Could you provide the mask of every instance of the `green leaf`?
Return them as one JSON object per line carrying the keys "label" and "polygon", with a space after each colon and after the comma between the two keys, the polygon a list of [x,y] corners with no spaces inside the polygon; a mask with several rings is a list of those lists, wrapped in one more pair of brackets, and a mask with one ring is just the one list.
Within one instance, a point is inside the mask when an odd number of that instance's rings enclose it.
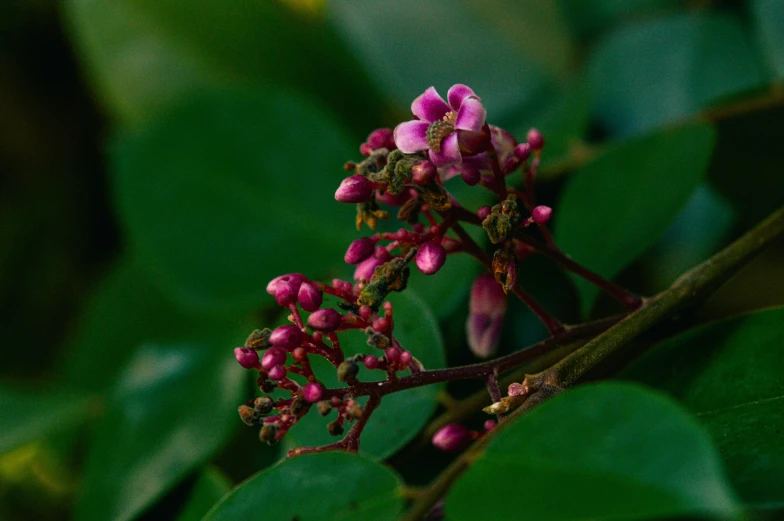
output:
{"label": "green leaf", "polygon": [[607,36],[596,48],[589,62],[589,73],[596,98],[596,114],[612,133],[618,135],[637,134],[684,118],[717,100],[762,85],[765,79],[756,55],[739,21],[729,15],[703,14],[676,15],[660,19],[622,26]]}
{"label": "green leaf", "polygon": [[713,436],[728,467],[730,479],[745,502],[759,506],[773,504],[784,506],[784,490],[779,486],[784,480],[784,382],[781,376],[784,372],[784,307],[728,320],[698,328],[679,335],[663,343],[642,357],[622,373],[621,377],[643,382],[669,392],[695,413]]}
{"label": "green leaf", "polygon": [[132,241],[137,243],[177,299],[193,307],[224,311],[251,310],[272,299],[265,293],[266,282],[284,273],[301,271],[314,278],[327,276],[341,264],[348,241],[344,230],[352,226],[355,208],[335,202],[333,194],[345,174],[341,167],[354,151],[342,128],[318,106],[292,95],[272,91],[264,98],[224,94],[195,101],[159,119],[138,134],[122,138],[113,153],[117,198],[122,216]]}
{"label": "green leaf", "polygon": [[558,3],[563,7],[565,17],[574,31],[581,35],[585,36],[602,29],[620,19],[634,17],[650,11],[661,11],[672,7],[678,0],[595,0],[588,2],[581,0],[559,0]]}
{"label": "green leaf", "polygon": [[[584,167],[570,179],[555,210],[555,228],[557,241],[563,251],[590,269],[610,279],[656,242],[666,231],[702,180],[709,163],[715,138],[712,128],[706,125],[697,125],[658,133],[626,142],[613,148]],[[582,280],[577,280],[585,314],[589,310],[599,292],[595,287]]]}
{"label": "green leaf", "polygon": [[[424,426],[437,407],[437,395],[444,385],[429,385],[385,396],[369,420],[361,436],[360,452],[379,459],[383,459],[393,454],[411,440]],[[434,314],[410,289],[402,293],[392,293],[388,300],[393,303],[395,326],[394,334],[402,346],[407,349],[428,369],[445,367],[445,360],[443,340]],[[326,424],[334,419],[333,415],[324,418],[312,409],[284,438],[289,447],[326,445],[339,439],[328,435]],[[341,333],[341,346],[347,356],[360,353],[379,355],[379,351],[366,345],[367,336],[363,333],[355,330]],[[335,368],[321,358],[310,357],[314,372],[328,388],[345,386],[337,380]],[[377,381],[387,379],[383,371],[368,371],[362,366],[358,378],[362,381]]]}
{"label": "green leaf", "polygon": [[513,110],[531,104],[533,99],[542,94],[549,82],[567,76],[570,70],[573,51],[567,28],[555,6],[550,3],[532,0],[491,2],[472,1],[426,2],[407,0],[387,3],[370,0],[338,0],[327,3],[328,16],[345,37],[378,84],[384,87],[405,108],[430,85],[434,85],[444,97],[451,84],[466,83],[481,97],[486,105],[490,122],[497,121]]}
{"label": "green leaf", "polygon": [[691,517],[711,517],[725,519],[738,513],[733,494],[723,475],[720,462],[708,436],[692,417],[669,399],[649,390],[629,384],[606,383],[577,388],[554,398],[499,432],[450,491],[446,501],[446,518],[456,521],[466,521],[486,518],[488,511],[496,521],[521,519],[584,520]]}
{"label": "green leaf", "polygon": [[766,59],[777,78],[784,79],[784,4],[778,0],[750,0],[750,7],[757,33],[756,35],[761,45]]}
{"label": "green leaf", "polygon": [[95,404],[90,396],[67,389],[59,389],[55,391],[45,391],[38,389],[23,389],[3,383],[0,388],[0,454],[8,453],[20,446],[64,431],[77,426],[92,414]]}
{"label": "green leaf", "polygon": [[386,467],[360,456],[342,452],[329,452],[302,456],[286,460],[253,476],[236,488],[207,514],[203,521],[229,521],[258,519],[281,520],[317,521],[339,520],[344,521],[384,521],[397,519],[403,507],[402,484],[398,476]]}
{"label": "green leaf", "polygon": [[96,428],[89,451],[84,476],[83,493],[78,502],[75,520],[80,521],[122,521],[134,518],[196,468],[212,456],[230,437],[236,426],[236,405],[242,401],[245,376],[232,357],[230,350],[217,350],[206,340],[202,343],[148,346],[138,352],[130,365],[123,373],[109,398],[106,415]]}
{"label": "green leaf", "polygon": [[189,499],[176,519],[176,521],[201,521],[210,509],[223,497],[231,490],[232,486],[230,480],[218,469],[214,467],[209,467],[201,473],[192,490]]}

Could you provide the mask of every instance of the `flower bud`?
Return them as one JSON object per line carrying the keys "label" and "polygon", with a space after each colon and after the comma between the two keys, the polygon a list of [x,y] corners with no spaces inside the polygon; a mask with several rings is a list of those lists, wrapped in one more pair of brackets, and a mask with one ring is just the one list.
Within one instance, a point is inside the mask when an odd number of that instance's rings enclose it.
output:
{"label": "flower bud", "polygon": [[308,318],[308,326],[317,331],[328,332],[336,330],[341,325],[342,317],[338,312],[331,308],[326,308],[313,312]]}
{"label": "flower bud", "polygon": [[304,275],[297,273],[290,274],[282,275],[269,282],[266,288],[267,293],[274,297],[279,286],[290,282],[294,287],[296,291],[298,291],[300,284],[307,279]]}
{"label": "flower bud", "polygon": [[363,362],[366,368],[370,370],[371,370],[375,369],[379,367],[379,363],[378,359],[374,356],[370,355],[368,355],[364,357]]}
{"label": "flower bud", "polygon": [[355,379],[359,371],[359,366],[353,361],[348,360],[343,362],[338,366],[337,370],[337,374],[339,381],[344,382],[349,382]]}
{"label": "flower bud", "polygon": [[400,355],[399,362],[402,367],[406,367],[411,362],[413,358],[412,354],[408,351],[403,351]]}
{"label": "flower bud", "polygon": [[261,363],[263,368],[269,370],[276,366],[283,365],[286,360],[286,352],[279,347],[270,347],[266,352],[261,359]]}
{"label": "flower bud", "polygon": [[416,253],[415,262],[420,271],[427,275],[435,274],[444,265],[446,258],[446,252],[442,245],[432,242],[428,242],[421,245]]}
{"label": "flower bud", "polygon": [[310,409],[311,404],[302,398],[296,398],[291,404],[289,408],[290,413],[294,415],[300,415],[305,413]]}
{"label": "flower bud", "polygon": [[266,396],[262,396],[256,398],[254,402],[254,410],[259,414],[267,414],[272,411],[274,404],[273,400]]}
{"label": "flower bud", "polygon": [[365,143],[360,146],[360,151],[363,155],[368,156],[375,150],[382,148],[385,148],[391,151],[396,148],[393,136],[393,130],[389,128],[379,128],[370,133]]}
{"label": "flower bud", "polygon": [[437,448],[446,452],[455,452],[463,450],[471,443],[472,437],[472,432],[461,424],[447,424],[436,432],[432,439],[432,444]]}
{"label": "flower bud", "polygon": [[303,310],[310,312],[316,311],[320,308],[323,301],[322,293],[313,282],[305,282],[300,286],[297,297],[297,300]]}
{"label": "flower bud", "polygon": [[275,425],[265,425],[260,431],[259,436],[260,440],[270,445],[274,444],[278,441],[276,437],[278,429]]}
{"label": "flower bud", "polygon": [[327,425],[327,429],[330,435],[337,436],[341,435],[344,431],[343,426],[336,420],[331,422]]}
{"label": "flower bud", "polygon": [[470,186],[473,186],[477,184],[481,181],[481,173],[479,169],[474,164],[464,163],[459,166],[460,176],[465,183]]}
{"label": "flower bud", "polygon": [[255,329],[248,337],[245,342],[244,347],[255,349],[264,349],[270,346],[269,338],[271,334],[271,329],[266,328],[262,330]]}
{"label": "flower bud", "polygon": [[360,175],[353,175],[343,180],[335,193],[335,199],[340,202],[345,203],[360,203],[369,201],[373,192],[373,187],[371,181]]}
{"label": "flower bud", "polygon": [[537,129],[533,128],[528,131],[527,138],[528,143],[533,150],[541,150],[545,143],[544,137],[542,135]]}
{"label": "flower bud", "polygon": [[355,270],[353,278],[357,281],[364,279],[369,281],[372,277],[374,272],[377,267],[382,265],[384,263],[382,261],[374,257],[370,257],[359,264]]}
{"label": "flower bud", "polygon": [[528,143],[519,143],[514,149],[514,156],[520,161],[525,161],[530,157],[532,149]]}
{"label": "flower bud", "polygon": [[271,380],[276,381],[281,380],[286,377],[286,368],[281,365],[277,365],[268,370],[268,375]]}
{"label": "flower bud", "polygon": [[483,274],[476,279],[472,287],[469,305],[469,314],[466,327],[469,346],[476,356],[482,358],[488,358],[496,352],[500,338],[507,306],[507,299],[502,287],[498,284],[490,274]]}
{"label": "flower bud", "polygon": [[492,210],[493,209],[489,206],[481,206],[477,211],[477,215],[480,220],[483,221],[489,216]]}
{"label": "flower bud", "polygon": [[255,413],[253,409],[245,405],[238,406],[238,412],[242,420],[246,425],[250,426],[254,425],[256,421],[256,417]]}
{"label": "flower bud", "polygon": [[533,221],[537,224],[543,224],[547,223],[550,219],[552,215],[552,208],[544,205],[540,205],[533,208],[531,216]]}
{"label": "flower bud", "polygon": [[287,307],[297,301],[298,285],[288,282],[286,283],[282,283],[277,286],[275,293],[275,297],[276,301],[280,306]]}
{"label": "flower bud", "polygon": [[298,327],[292,324],[280,326],[273,331],[270,337],[270,342],[275,346],[287,350],[297,347],[302,342],[302,332]]}
{"label": "flower bud", "polygon": [[320,401],[323,396],[324,392],[324,387],[320,383],[314,382],[308,382],[302,389],[302,395],[304,399],[309,403],[315,403]]}
{"label": "flower bud", "polygon": [[414,165],[412,169],[412,181],[417,184],[422,185],[427,185],[434,181],[437,175],[437,170],[434,164],[427,160],[422,160]]}
{"label": "flower bud", "polygon": [[238,347],[234,349],[234,353],[235,357],[242,367],[249,369],[255,368],[259,363],[259,359],[258,355],[256,351],[252,349],[243,347]]}
{"label": "flower bud", "polygon": [[513,383],[508,386],[507,392],[509,396],[520,396],[526,394],[527,390],[526,387],[519,383]]}
{"label": "flower bud", "polygon": [[497,422],[495,420],[489,419],[484,422],[483,427],[486,433],[487,432],[488,432],[497,426]]}
{"label": "flower bud", "polygon": [[390,347],[385,350],[385,355],[388,362],[393,364],[399,360],[401,354],[399,349],[395,347]]}
{"label": "flower bud", "polygon": [[331,412],[332,408],[332,407],[329,401],[319,401],[316,405],[318,411],[321,416],[325,416]]}
{"label": "flower bud", "polygon": [[363,237],[352,242],[349,246],[344,256],[344,261],[349,264],[355,265],[369,258],[373,254],[375,247],[375,243],[369,238]]}

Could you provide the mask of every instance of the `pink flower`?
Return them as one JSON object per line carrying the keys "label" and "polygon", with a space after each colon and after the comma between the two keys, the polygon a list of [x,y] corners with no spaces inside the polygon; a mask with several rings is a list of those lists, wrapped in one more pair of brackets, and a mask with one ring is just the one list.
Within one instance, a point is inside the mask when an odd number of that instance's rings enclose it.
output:
{"label": "pink flower", "polygon": [[440,96],[434,87],[430,87],[412,103],[411,110],[418,119],[399,124],[394,130],[394,139],[398,149],[407,154],[428,150],[430,159],[438,167],[461,163],[462,159],[458,137],[463,132],[467,141],[479,141],[476,134],[481,132],[485,124],[486,111],[477,95],[467,85],[457,84],[448,89],[448,104]]}

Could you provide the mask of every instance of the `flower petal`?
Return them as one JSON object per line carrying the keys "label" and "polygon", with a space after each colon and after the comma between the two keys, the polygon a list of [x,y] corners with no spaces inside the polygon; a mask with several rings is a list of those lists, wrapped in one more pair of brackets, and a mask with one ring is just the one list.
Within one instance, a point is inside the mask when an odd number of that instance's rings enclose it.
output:
{"label": "flower petal", "polygon": [[397,147],[401,152],[408,154],[427,149],[428,145],[426,136],[427,130],[430,124],[425,121],[412,120],[407,122],[401,123],[394,128],[394,140]]}
{"label": "flower petal", "polygon": [[455,84],[448,91],[447,99],[450,106],[455,110],[459,109],[466,98],[471,97],[479,98],[470,87],[463,84]]}
{"label": "flower petal", "polygon": [[475,132],[479,132],[485,124],[486,116],[486,111],[479,99],[474,97],[469,97],[464,100],[458,111],[455,123],[455,129],[467,130]]}
{"label": "flower petal", "polygon": [[431,149],[429,151],[430,160],[438,167],[448,166],[453,164],[460,163],[462,158],[459,149],[457,133],[453,133],[444,138],[441,144],[441,152],[436,152]]}
{"label": "flower petal", "polygon": [[411,106],[412,113],[421,120],[431,123],[444,117],[451,109],[437,92],[435,88],[431,86],[421,95],[414,100]]}

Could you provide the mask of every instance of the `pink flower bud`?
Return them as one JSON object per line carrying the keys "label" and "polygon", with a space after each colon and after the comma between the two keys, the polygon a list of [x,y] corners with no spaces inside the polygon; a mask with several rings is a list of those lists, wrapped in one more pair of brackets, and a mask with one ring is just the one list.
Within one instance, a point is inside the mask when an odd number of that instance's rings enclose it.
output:
{"label": "pink flower bud", "polygon": [[374,253],[375,243],[370,238],[364,237],[351,242],[344,256],[345,262],[352,265],[357,264],[370,257]]}
{"label": "pink flower bud", "polygon": [[396,207],[400,207],[407,201],[411,198],[410,193],[406,190],[402,191],[399,195],[391,194],[385,190],[376,190],[376,198],[377,202],[385,204]]}
{"label": "pink flower bud", "polygon": [[481,180],[481,173],[478,167],[472,164],[464,163],[459,165],[460,175],[462,179],[467,185],[472,186],[477,185]]}
{"label": "pink flower bud", "polygon": [[514,155],[519,161],[523,161],[527,160],[530,156],[532,151],[531,146],[527,143],[522,143],[517,145],[514,149]]}
{"label": "pink flower bud", "polygon": [[374,257],[370,257],[359,264],[355,270],[354,274],[354,278],[357,282],[362,279],[370,280],[374,272],[377,267],[384,263],[380,260]]}
{"label": "pink flower bud", "polygon": [[385,148],[389,150],[392,150],[396,148],[393,135],[393,130],[389,128],[379,128],[370,133],[365,143],[360,148],[361,153],[367,156],[373,151],[381,148]]}
{"label": "pink flower bud", "polygon": [[342,317],[336,310],[329,308],[316,311],[309,316],[307,323],[313,329],[319,331],[328,332],[336,330],[341,325]]}
{"label": "pink flower bud", "polygon": [[436,178],[437,170],[435,166],[431,161],[424,160],[415,164],[412,169],[412,181],[417,184],[422,185],[430,184]]}
{"label": "pink flower bud", "polygon": [[241,366],[247,369],[251,369],[257,367],[259,360],[258,354],[255,350],[248,348],[240,347],[234,348],[234,353],[235,357]]}
{"label": "pink flower bud", "polygon": [[481,206],[477,211],[477,215],[480,220],[484,221],[484,219],[488,217],[490,214],[492,210],[490,206]]}
{"label": "pink flower bud", "polygon": [[271,347],[266,351],[261,360],[261,364],[263,368],[269,370],[275,366],[282,365],[286,362],[286,352],[282,349],[278,347]]}
{"label": "pink flower bud", "polygon": [[373,187],[371,182],[366,178],[360,175],[352,175],[342,181],[335,193],[335,199],[340,202],[345,203],[359,203],[369,201],[373,192]]}
{"label": "pink flower bud", "polygon": [[270,380],[277,381],[282,380],[286,375],[286,369],[281,365],[277,365],[279,366],[275,366],[268,370],[268,376]]}
{"label": "pink flower bud", "polygon": [[378,359],[374,356],[370,355],[364,357],[363,362],[366,368],[370,370],[375,369],[379,367],[379,363]]}
{"label": "pink flower bud", "polygon": [[313,282],[305,282],[300,286],[297,297],[297,300],[303,310],[310,312],[318,310],[322,304],[323,298],[322,293]]}
{"label": "pink flower bud", "polygon": [[545,143],[544,137],[542,135],[537,129],[533,128],[527,133],[527,139],[528,143],[533,150],[541,150]]}
{"label": "pink flower bud", "polygon": [[485,432],[488,432],[497,426],[497,422],[495,420],[489,419],[485,421],[483,425]]}
{"label": "pink flower bud", "polygon": [[270,342],[274,346],[279,347],[286,350],[290,350],[300,345],[302,338],[302,332],[298,327],[292,324],[280,326],[271,333]]}
{"label": "pink flower bud", "polygon": [[315,403],[321,400],[323,396],[324,392],[324,387],[320,383],[314,382],[308,382],[302,389],[302,395],[305,400],[310,403]]}
{"label": "pink flower bud", "polygon": [[461,424],[447,424],[436,432],[432,439],[432,444],[437,448],[446,452],[455,452],[463,450],[471,443],[472,437],[471,431],[462,425]]}
{"label": "pink flower bud", "polygon": [[550,219],[552,215],[552,208],[544,205],[540,205],[535,207],[532,211],[532,217],[533,221],[537,224],[543,224],[547,223]]}
{"label": "pink flower bud", "polygon": [[413,358],[412,354],[408,351],[403,351],[400,355],[399,362],[402,367],[406,367],[411,362]]}
{"label": "pink flower bud", "polygon": [[296,289],[298,291],[300,284],[307,279],[304,275],[297,273],[293,273],[291,274],[282,275],[269,282],[266,288],[267,293],[274,297],[279,286],[289,283],[293,285]]}
{"label": "pink flower bud", "polygon": [[513,383],[508,386],[507,392],[509,396],[518,396],[522,395],[526,393],[526,387],[519,383]]}
{"label": "pink flower bud", "polygon": [[280,306],[287,307],[297,301],[298,286],[290,282],[283,282],[276,287],[275,296],[276,301]]}
{"label": "pink flower bud", "polygon": [[386,358],[390,363],[394,363],[398,361],[400,357],[400,350],[394,347],[390,347],[385,350],[385,354]]}
{"label": "pink flower bud", "polygon": [[446,259],[446,252],[442,245],[433,242],[428,242],[421,245],[416,253],[415,262],[420,271],[427,275],[432,275],[439,271],[444,264]]}
{"label": "pink flower bud", "polygon": [[469,307],[469,314],[466,326],[469,346],[474,354],[481,358],[488,358],[496,352],[502,331],[503,321],[507,307],[507,299],[502,287],[496,282],[491,274],[483,274],[478,277],[472,286]]}
{"label": "pink flower bud", "polygon": [[386,262],[391,259],[391,255],[385,247],[381,246],[377,246],[374,251],[373,256],[377,259],[381,260],[382,262]]}

